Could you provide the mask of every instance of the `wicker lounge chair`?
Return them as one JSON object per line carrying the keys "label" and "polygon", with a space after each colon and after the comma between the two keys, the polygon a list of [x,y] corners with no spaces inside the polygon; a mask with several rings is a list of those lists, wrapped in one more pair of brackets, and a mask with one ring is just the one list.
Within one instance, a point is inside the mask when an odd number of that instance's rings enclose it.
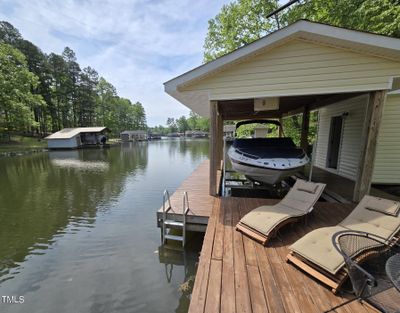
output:
{"label": "wicker lounge chair", "polygon": [[376,235],[387,240],[389,244],[397,242],[400,228],[400,203],[398,202],[370,196],[365,196],[352,212],[340,223],[336,226],[320,228],[310,232],[298,240],[289,248],[291,251],[287,257],[287,261],[292,263],[318,280],[332,288],[332,292],[336,293],[346,279],[348,275],[344,268],[345,263],[343,257],[334,247],[332,243],[332,238],[335,233],[347,230],[352,230],[366,232]]}
{"label": "wicker lounge chair", "polygon": [[266,246],[268,240],[276,235],[280,228],[289,223],[292,223],[297,221],[308,214],[313,210],[313,207],[321,195],[325,187],[326,184],[303,181],[305,180],[298,179],[286,196],[277,204],[270,206],[261,206],[253,210],[244,216],[237,225],[235,229]]}

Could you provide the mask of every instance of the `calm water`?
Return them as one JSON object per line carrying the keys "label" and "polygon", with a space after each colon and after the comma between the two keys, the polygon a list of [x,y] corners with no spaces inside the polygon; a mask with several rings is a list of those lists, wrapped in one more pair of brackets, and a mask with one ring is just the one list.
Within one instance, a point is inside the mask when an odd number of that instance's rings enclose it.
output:
{"label": "calm water", "polygon": [[161,206],[163,189],[175,190],[181,183],[208,155],[208,141],[165,140],[146,143],[132,143],[103,150],[58,151],[18,157],[0,158],[0,296],[24,296],[24,304],[10,304],[0,303],[0,312],[78,312],[186,312],[189,304],[190,290],[183,288],[192,282],[202,238],[198,235],[192,238],[191,250],[181,251],[165,250],[160,247],[160,232],[156,225],[155,211]]}

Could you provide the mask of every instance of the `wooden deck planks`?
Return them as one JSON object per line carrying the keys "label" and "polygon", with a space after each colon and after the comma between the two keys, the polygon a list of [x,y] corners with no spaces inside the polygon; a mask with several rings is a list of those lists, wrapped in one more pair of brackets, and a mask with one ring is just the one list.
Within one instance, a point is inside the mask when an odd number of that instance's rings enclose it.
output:
{"label": "wooden deck planks", "polygon": [[[239,232],[233,230],[233,243],[234,265],[234,270],[233,274],[235,278],[234,280],[235,284],[235,294],[236,312],[248,313],[252,312],[251,305],[248,280],[244,250],[243,237]],[[232,210],[232,224],[235,225],[240,220],[239,203],[231,200],[229,203]]]}
{"label": "wooden deck planks", "polygon": [[[188,194],[190,211],[187,215],[194,216],[204,217],[208,218],[211,214],[214,203],[215,197],[209,195],[209,160],[206,160],[201,163],[181,185],[177,189],[170,197],[171,205],[171,209],[168,213],[172,213],[182,214],[182,208],[183,194],[186,190]],[[157,211],[162,213],[162,207]]]}
{"label": "wooden deck planks", "polygon": [[[321,312],[347,300],[333,294],[330,290],[285,261],[291,243],[313,229],[325,226],[334,225],[346,216],[352,209],[351,205],[327,203],[318,203],[314,212],[307,224],[300,223],[284,228],[278,238],[273,239],[269,246],[264,247],[234,230],[236,224],[244,214],[262,204],[273,204],[276,200],[240,198],[222,198],[215,201],[213,213],[210,218],[205,237],[191,302],[189,312],[265,312],[292,313]],[[337,310],[338,313],[368,313],[374,311],[356,301]]]}
{"label": "wooden deck planks", "polygon": [[247,265],[247,270],[249,281],[249,286],[250,296],[251,300],[252,312],[257,313],[264,313],[268,312],[268,308],[263,290],[262,282],[258,266]]}
{"label": "wooden deck planks", "polygon": [[220,312],[221,302],[221,283],[222,261],[218,260],[211,259],[210,271],[209,280],[209,285],[207,291],[206,303],[205,308],[205,312]]}
{"label": "wooden deck planks", "polygon": [[[233,241],[232,213],[232,211],[229,206],[224,208],[224,235],[223,252],[222,275],[222,281],[221,304],[221,312],[236,312],[235,301],[231,301],[235,298],[235,276],[233,275],[234,269]],[[224,202],[224,206],[228,205]]]}
{"label": "wooden deck planks", "polygon": [[204,312],[205,307],[210,269],[212,250],[214,241],[215,229],[217,222],[217,216],[219,213],[220,199],[216,199],[213,208],[212,212],[210,217],[201,252],[199,265],[197,271],[195,282],[192,294],[191,307],[191,312],[195,313],[199,313]]}

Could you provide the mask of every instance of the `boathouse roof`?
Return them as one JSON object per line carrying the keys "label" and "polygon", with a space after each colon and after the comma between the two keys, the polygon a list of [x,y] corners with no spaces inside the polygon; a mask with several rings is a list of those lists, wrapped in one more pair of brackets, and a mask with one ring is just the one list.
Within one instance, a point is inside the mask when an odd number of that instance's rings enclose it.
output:
{"label": "boathouse roof", "polygon": [[[393,82],[393,73],[386,73],[385,81],[374,76],[365,77],[358,73],[356,69],[348,67],[347,71],[353,72],[353,80],[359,81],[356,87],[352,82],[344,81],[346,88],[337,84],[332,88],[314,88],[308,89],[301,85],[304,79],[299,80],[296,90],[293,86],[283,86],[282,79],[292,82],[289,78],[298,72],[290,67],[295,62],[311,64],[315,63],[313,67],[319,66],[320,75],[327,72],[324,66],[326,59],[330,57],[329,61],[341,51],[343,55],[339,57],[344,61],[340,65],[355,65],[351,61],[358,60],[358,68],[363,67],[363,71],[368,70],[368,65],[378,60],[396,64],[400,63],[400,39],[367,32],[358,31],[304,20],[300,20],[284,28],[280,29],[234,51],[191,70],[164,83],[165,91],[183,104],[202,116],[209,117],[209,101],[218,101],[264,97],[276,97],[348,92],[384,89],[391,90]],[[278,71],[282,76],[286,73],[282,67],[290,68],[287,78],[273,75],[267,75],[266,70],[273,71],[278,65],[282,65]],[[324,87],[331,86],[335,76],[330,75],[318,79],[320,86],[325,79]],[[271,81],[271,88],[260,91],[255,88],[260,85],[266,85]],[[237,86],[241,80],[246,80],[247,86]],[[243,68],[239,76],[235,76],[233,72]],[[252,74],[256,75],[256,80],[251,82]],[[260,60],[260,55],[266,55],[265,59]],[[308,49],[306,56],[300,55]],[[365,66],[359,65],[366,60]],[[286,64],[279,64],[286,60]],[[379,80],[379,89],[376,85]],[[344,51],[348,51],[346,56]],[[363,59],[357,57],[361,55]]]}
{"label": "boathouse roof", "polygon": [[65,128],[48,136],[45,138],[46,140],[57,139],[68,139],[72,138],[81,133],[99,133],[105,130],[109,130],[107,129],[109,128],[101,126],[103,127],[87,127],[69,128]]}

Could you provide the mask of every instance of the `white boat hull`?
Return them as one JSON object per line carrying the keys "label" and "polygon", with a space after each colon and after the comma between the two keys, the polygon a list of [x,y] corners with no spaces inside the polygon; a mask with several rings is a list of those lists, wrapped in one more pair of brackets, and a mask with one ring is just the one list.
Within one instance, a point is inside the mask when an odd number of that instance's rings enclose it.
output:
{"label": "white boat hull", "polygon": [[271,185],[273,185],[289,177],[302,170],[305,166],[289,170],[285,170],[285,171],[269,169],[252,167],[247,165],[235,163],[232,162],[232,167],[235,171],[240,173],[244,175],[251,180],[253,180]]}
{"label": "white boat hull", "polygon": [[285,179],[302,170],[309,161],[307,155],[302,158],[276,158],[272,159],[268,158],[257,158],[259,159],[250,158],[236,151],[234,147],[231,147],[228,151],[228,155],[231,161],[233,170],[244,175],[250,179],[253,180],[271,185],[273,185]]}

